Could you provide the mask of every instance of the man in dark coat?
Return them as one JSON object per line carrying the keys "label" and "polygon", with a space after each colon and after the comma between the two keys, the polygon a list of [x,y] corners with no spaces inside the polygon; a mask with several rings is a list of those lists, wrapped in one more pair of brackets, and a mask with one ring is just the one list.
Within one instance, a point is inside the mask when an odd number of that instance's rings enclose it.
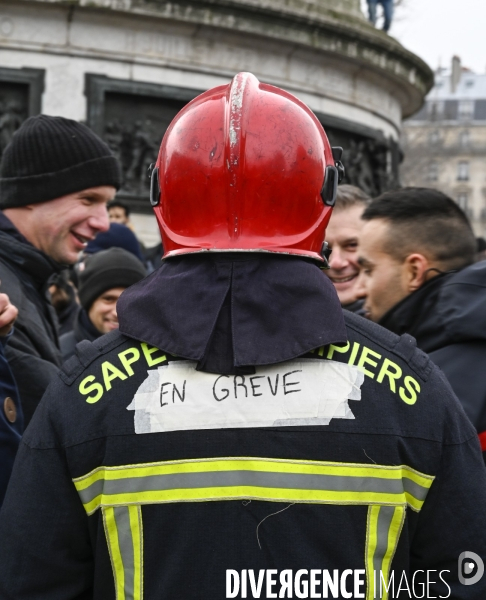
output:
{"label": "man in dark coat", "polygon": [[78,290],[81,307],[78,311],[74,323],[74,329],[60,337],[60,345],[63,361],[75,354],[75,346],[83,340],[93,341],[106,333],[118,328],[118,320],[116,306],[117,301],[122,292],[127,288],[145,277],[146,271],[141,261],[131,253],[118,247],[113,247],[87,257],[84,270],[79,273],[79,286]]}
{"label": "man in dark coat", "polygon": [[16,383],[4,354],[4,350],[12,331],[13,324],[19,311],[10,303],[8,295],[0,293],[0,509],[2,504],[23,430],[23,416],[18,395]]}
{"label": "man in dark coat", "polygon": [[483,368],[486,363],[486,262],[473,263],[476,250],[476,241],[465,214],[451,199],[434,189],[409,188],[396,192],[389,192],[374,200],[362,215],[365,222],[360,241],[360,260],[363,270],[360,293],[366,297],[365,310],[369,318],[397,334],[409,333],[416,338],[418,346],[424,351],[441,367],[479,434],[483,450],[486,450],[486,381]]}
{"label": "man in dark coat", "polygon": [[57,319],[48,297],[49,278],[67,265],[75,262],[79,254],[98,232],[107,230],[109,223],[105,205],[114,195],[121,182],[119,165],[106,144],[85,126],[66,118],[41,115],[29,119],[19,128],[3,155],[0,171],[0,277],[3,289],[20,311],[14,334],[6,349],[6,354],[18,384],[26,422],[28,423],[49,382],[61,364],[57,330]]}
{"label": "man in dark coat", "polygon": [[69,269],[65,269],[60,273],[53,275],[50,282],[49,291],[51,299],[51,303],[55,310],[58,319],[59,327],[58,334],[60,336],[68,332],[72,331],[75,318],[79,309],[79,305],[75,286],[71,281],[71,273]]}
{"label": "man in dark coat", "polygon": [[367,194],[357,187],[350,185],[343,185],[338,187],[336,202],[330,222],[326,232],[326,240],[331,251],[329,259],[329,268],[326,273],[335,286],[339,299],[343,308],[359,314],[363,307],[364,301],[357,294],[360,269],[358,262],[359,236],[364,223],[361,219],[361,215],[371,199]]}

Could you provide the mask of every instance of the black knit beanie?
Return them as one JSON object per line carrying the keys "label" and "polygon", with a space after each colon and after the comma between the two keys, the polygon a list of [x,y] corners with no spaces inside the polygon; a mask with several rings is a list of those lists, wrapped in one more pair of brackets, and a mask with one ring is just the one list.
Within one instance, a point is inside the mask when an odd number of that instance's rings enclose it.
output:
{"label": "black knit beanie", "polygon": [[97,253],[88,257],[86,261],[86,267],[79,275],[79,287],[78,291],[80,303],[87,312],[95,300],[109,289],[120,287],[127,288],[145,277],[146,271],[143,264],[132,254],[123,249],[114,247]]}
{"label": "black knit beanie", "polygon": [[15,133],[11,141],[4,151],[0,168],[0,209],[24,206],[51,200],[86,189],[99,186],[112,186],[119,190],[121,183],[121,172],[119,163],[105,143],[85,125],[69,119],[44,115],[28,118]]}

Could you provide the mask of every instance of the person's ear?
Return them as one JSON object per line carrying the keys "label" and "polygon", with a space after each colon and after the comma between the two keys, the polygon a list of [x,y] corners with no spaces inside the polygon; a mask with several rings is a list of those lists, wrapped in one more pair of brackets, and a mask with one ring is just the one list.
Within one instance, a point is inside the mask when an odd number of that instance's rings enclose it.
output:
{"label": "person's ear", "polygon": [[415,253],[408,256],[405,260],[404,265],[405,269],[404,272],[406,280],[405,285],[410,293],[420,288],[427,280],[428,271],[431,266],[427,258],[423,254]]}

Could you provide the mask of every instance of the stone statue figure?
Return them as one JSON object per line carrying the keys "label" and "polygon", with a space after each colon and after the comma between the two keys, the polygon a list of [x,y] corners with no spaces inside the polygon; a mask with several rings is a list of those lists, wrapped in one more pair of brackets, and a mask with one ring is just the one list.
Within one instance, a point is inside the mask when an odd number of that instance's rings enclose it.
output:
{"label": "stone statue figure", "polygon": [[23,114],[25,111],[19,101],[12,99],[0,99],[0,157],[16,131],[20,126],[24,119]]}
{"label": "stone statue figure", "polygon": [[[139,120],[135,122],[133,130],[131,134],[131,162],[126,172],[126,183],[132,187],[141,187],[146,181],[146,172],[149,164],[154,161],[154,157],[157,157],[158,148],[150,138],[149,134],[144,129],[144,123]],[[150,130],[150,122],[145,124],[147,130]]]}

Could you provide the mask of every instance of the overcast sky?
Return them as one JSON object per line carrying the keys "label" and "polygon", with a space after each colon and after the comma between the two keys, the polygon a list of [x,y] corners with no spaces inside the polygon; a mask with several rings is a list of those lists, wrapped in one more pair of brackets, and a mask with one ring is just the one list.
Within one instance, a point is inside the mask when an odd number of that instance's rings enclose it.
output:
{"label": "overcast sky", "polygon": [[[486,0],[403,0],[403,6],[397,8],[390,34],[398,39],[405,47],[419,55],[423,59],[434,69],[439,65],[449,66],[452,56],[457,53],[463,65],[478,73],[486,73]],[[366,0],[362,0],[362,4],[366,7]]]}

